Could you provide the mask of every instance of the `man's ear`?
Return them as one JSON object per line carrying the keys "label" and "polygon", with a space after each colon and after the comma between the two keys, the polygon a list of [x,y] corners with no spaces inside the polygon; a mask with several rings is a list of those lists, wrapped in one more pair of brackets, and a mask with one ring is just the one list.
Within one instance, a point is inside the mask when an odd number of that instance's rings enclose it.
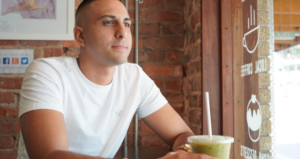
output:
{"label": "man's ear", "polygon": [[84,29],[82,27],[76,26],[75,26],[73,30],[75,40],[76,40],[79,45],[84,47],[85,45],[84,33]]}

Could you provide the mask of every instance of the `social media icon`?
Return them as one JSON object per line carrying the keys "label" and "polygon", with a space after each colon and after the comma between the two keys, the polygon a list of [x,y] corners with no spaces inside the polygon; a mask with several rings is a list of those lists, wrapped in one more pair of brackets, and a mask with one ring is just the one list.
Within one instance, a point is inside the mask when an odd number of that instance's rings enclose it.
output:
{"label": "social media icon", "polygon": [[19,64],[19,58],[12,58],[12,64]]}
{"label": "social media icon", "polygon": [[23,65],[27,65],[28,63],[28,58],[27,57],[23,57],[22,59],[21,57],[21,64]]}
{"label": "social media icon", "polygon": [[3,58],[3,64],[10,64],[10,62],[9,58]]}

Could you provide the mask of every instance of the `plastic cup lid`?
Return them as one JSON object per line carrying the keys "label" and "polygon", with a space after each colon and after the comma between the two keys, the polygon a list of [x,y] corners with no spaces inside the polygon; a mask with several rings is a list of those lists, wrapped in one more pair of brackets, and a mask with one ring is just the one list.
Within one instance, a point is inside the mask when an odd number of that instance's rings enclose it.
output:
{"label": "plastic cup lid", "polygon": [[210,139],[208,135],[195,135],[197,136],[192,136],[188,137],[188,142],[192,143],[207,144],[212,144],[225,143],[223,144],[228,143],[232,143],[234,142],[234,138],[233,137],[223,136],[213,135]]}

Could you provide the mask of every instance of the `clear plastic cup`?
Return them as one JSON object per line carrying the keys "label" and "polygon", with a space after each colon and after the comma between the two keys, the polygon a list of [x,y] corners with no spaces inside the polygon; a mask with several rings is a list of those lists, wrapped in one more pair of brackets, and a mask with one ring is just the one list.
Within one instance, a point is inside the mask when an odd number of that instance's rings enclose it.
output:
{"label": "clear plastic cup", "polygon": [[208,135],[198,135],[196,136],[192,136],[188,137],[188,141],[191,145],[192,151],[194,153],[208,154],[207,155],[215,157],[221,159],[229,159],[230,155],[231,142],[232,143],[234,142],[234,138],[226,136],[222,136],[214,135],[210,139]]}

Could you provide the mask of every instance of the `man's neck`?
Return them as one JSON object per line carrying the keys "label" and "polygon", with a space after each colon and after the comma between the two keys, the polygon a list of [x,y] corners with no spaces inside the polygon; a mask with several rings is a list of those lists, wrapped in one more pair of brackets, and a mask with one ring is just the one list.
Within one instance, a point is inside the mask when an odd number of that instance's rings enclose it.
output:
{"label": "man's neck", "polygon": [[90,59],[83,56],[79,56],[77,59],[77,63],[81,71],[86,78],[92,82],[99,85],[109,85],[112,81],[115,70],[115,66],[105,66],[95,62],[94,60],[90,60]]}

